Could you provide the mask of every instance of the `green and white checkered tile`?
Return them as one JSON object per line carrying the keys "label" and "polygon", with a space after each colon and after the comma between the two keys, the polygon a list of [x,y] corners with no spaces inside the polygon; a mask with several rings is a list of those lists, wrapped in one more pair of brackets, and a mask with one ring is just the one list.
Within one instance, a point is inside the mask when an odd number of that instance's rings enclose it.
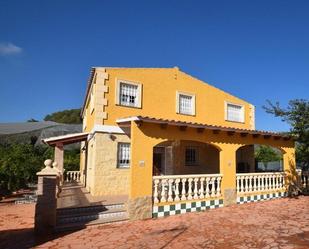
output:
{"label": "green and white checkered tile", "polygon": [[287,193],[285,192],[275,192],[277,193],[262,194],[247,196],[237,197],[237,204],[241,204],[245,203],[254,202],[260,201],[273,199],[285,197],[287,196]]}
{"label": "green and white checkered tile", "polygon": [[208,209],[212,209],[220,207],[223,207],[223,199],[215,199],[217,200],[200,201],[190,202],[186,202],[161,206],[153,206],[153,216],[154,218],[167,216],[186,213],[190,212],[194,212],[203,211]]}

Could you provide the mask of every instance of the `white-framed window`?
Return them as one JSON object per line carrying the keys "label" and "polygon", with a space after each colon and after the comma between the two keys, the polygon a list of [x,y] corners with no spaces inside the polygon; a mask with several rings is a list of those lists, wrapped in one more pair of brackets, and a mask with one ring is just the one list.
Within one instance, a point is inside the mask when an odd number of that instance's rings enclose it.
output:
{"label": "white-framed window", "polygon": [[195,95],[181,92],[176,91],[176,112],[180,114],[191,115],[195,115]]}
{"label": "white-framed window", "polygon": [[228,121],[239,122],[244,122],[244,106],[242,105],[235,104],[226,102],[225,105],[226,113],[226,117],[224,118]]}
{"label": "white-framed window", "polygon": [[185,165],[188,166],[193,166],[198,165],[198,147],[194,146],[187,146],[185,150]]}
{"label": "white-framed window", "polygon": [[118,168],[128,168],[130,165],[130,143],[118,143],[118,157],[117,164]]}
{"label": "white-framed window", "polygon": [[141,89],[142,91],[142,85],[138,83],[128,81],[124,80],[117,80],[116,97],[116,104],[123,106],[141,108],[141,104],[142,94]]}

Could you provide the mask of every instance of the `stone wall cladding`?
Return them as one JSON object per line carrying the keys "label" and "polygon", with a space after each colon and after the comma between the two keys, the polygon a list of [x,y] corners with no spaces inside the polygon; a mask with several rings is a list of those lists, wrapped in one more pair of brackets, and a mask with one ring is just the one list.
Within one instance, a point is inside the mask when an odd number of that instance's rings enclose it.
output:
{"label": "stone wall cladding", "polygon": [[237,194],[235,189],[225,189],[224,192],[224,206],[228,206],[231,205],[236,204]]}
{"label": "stone wall cladding", "polygon": [[129,195],[129,185],[130,169],[118,168],[117,165],[117,158],[118,142],[130,142],[130,138],[126,135],[117,134],[95,133],[94,137],[95,145],[95,157],[94,188],[92,192],[93,195]]}
{"label": "stone wall cladding", "polygon": [[128,213],[131,220],[138,220],[143,219],[152,218],[152,196],[146,196],[144,197],[140,197],[132,199],[131,198],[128,202],[127,208],[128,206]]}
{"label": "stone wall cladding", "polygon": [[191,212],[205,211],[205,210],[223,207],[223,199],[215,199],[211,200],[200,201],[188,202],[182,202],[174,204],[169,204],[161,206],[154,205],[153,208],[153,213],[152,211],[153,218],[155,218],[173,215],[186,213]]}
{"label": "stone wall cladding", "polygon": [[252,202],[264,201],[267,200],[280,198],[285,197],[287,196],[287,192],[274,192],[274,193],[256,194],[255,195],[239,196],[237,198],[237,204],[242,204]]}

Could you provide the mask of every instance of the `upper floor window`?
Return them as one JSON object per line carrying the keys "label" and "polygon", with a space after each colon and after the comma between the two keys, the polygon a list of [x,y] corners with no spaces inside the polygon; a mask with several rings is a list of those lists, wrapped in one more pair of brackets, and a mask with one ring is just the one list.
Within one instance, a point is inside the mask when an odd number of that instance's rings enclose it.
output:
{"label": "upper floor window", "polygon": [[186,166],[189,166],[198,165],[198,147],[191,146],[187,146],[189,147],[186,147],[185,154],[185,162]]}
{"label": "upper floor window", "polygon": [[177,92],[177,100],[176,98],[177,104],[177,113],[181,114],[190,115],[195,115],[195,95],[185,93]]}
{"label": "upper floor window", "polygon": [[118,143],[118,168],[128,168],[130,164],[130,143]]}
{"label": "upper floor window", "polygon": [[121,106],[137,107],[141,108],[141,85],[136,83],[120,80],[118,80],[117,89],[116,104],[123,105]]}
{"label": "upper floor window", "polygon": [[232,104],[230,103],[226,103],[226,120],[230,121],[239,122],[244,122],[244,106],[242,105]]}

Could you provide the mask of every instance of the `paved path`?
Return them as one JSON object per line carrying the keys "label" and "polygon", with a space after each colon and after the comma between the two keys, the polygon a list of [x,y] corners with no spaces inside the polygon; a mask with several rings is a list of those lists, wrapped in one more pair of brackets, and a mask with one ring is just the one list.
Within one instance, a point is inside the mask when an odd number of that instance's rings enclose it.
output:
{"label": "paved path", "polygon": [[130,248],[178,248],[182,249],[189,248],[218,248],[222,249],[243,248],[303,248],[309,248],[309,197],[301,197],[295,199],[288,198],[233,206],[197,213],[193,213],[152,220],[128,222],[113,224],[92,226],[82,230],[45,238],[35,238],[33,234],[33,223],[34,205],[0,206],[0,248],[51,248],[117,248],[121,249]]}

